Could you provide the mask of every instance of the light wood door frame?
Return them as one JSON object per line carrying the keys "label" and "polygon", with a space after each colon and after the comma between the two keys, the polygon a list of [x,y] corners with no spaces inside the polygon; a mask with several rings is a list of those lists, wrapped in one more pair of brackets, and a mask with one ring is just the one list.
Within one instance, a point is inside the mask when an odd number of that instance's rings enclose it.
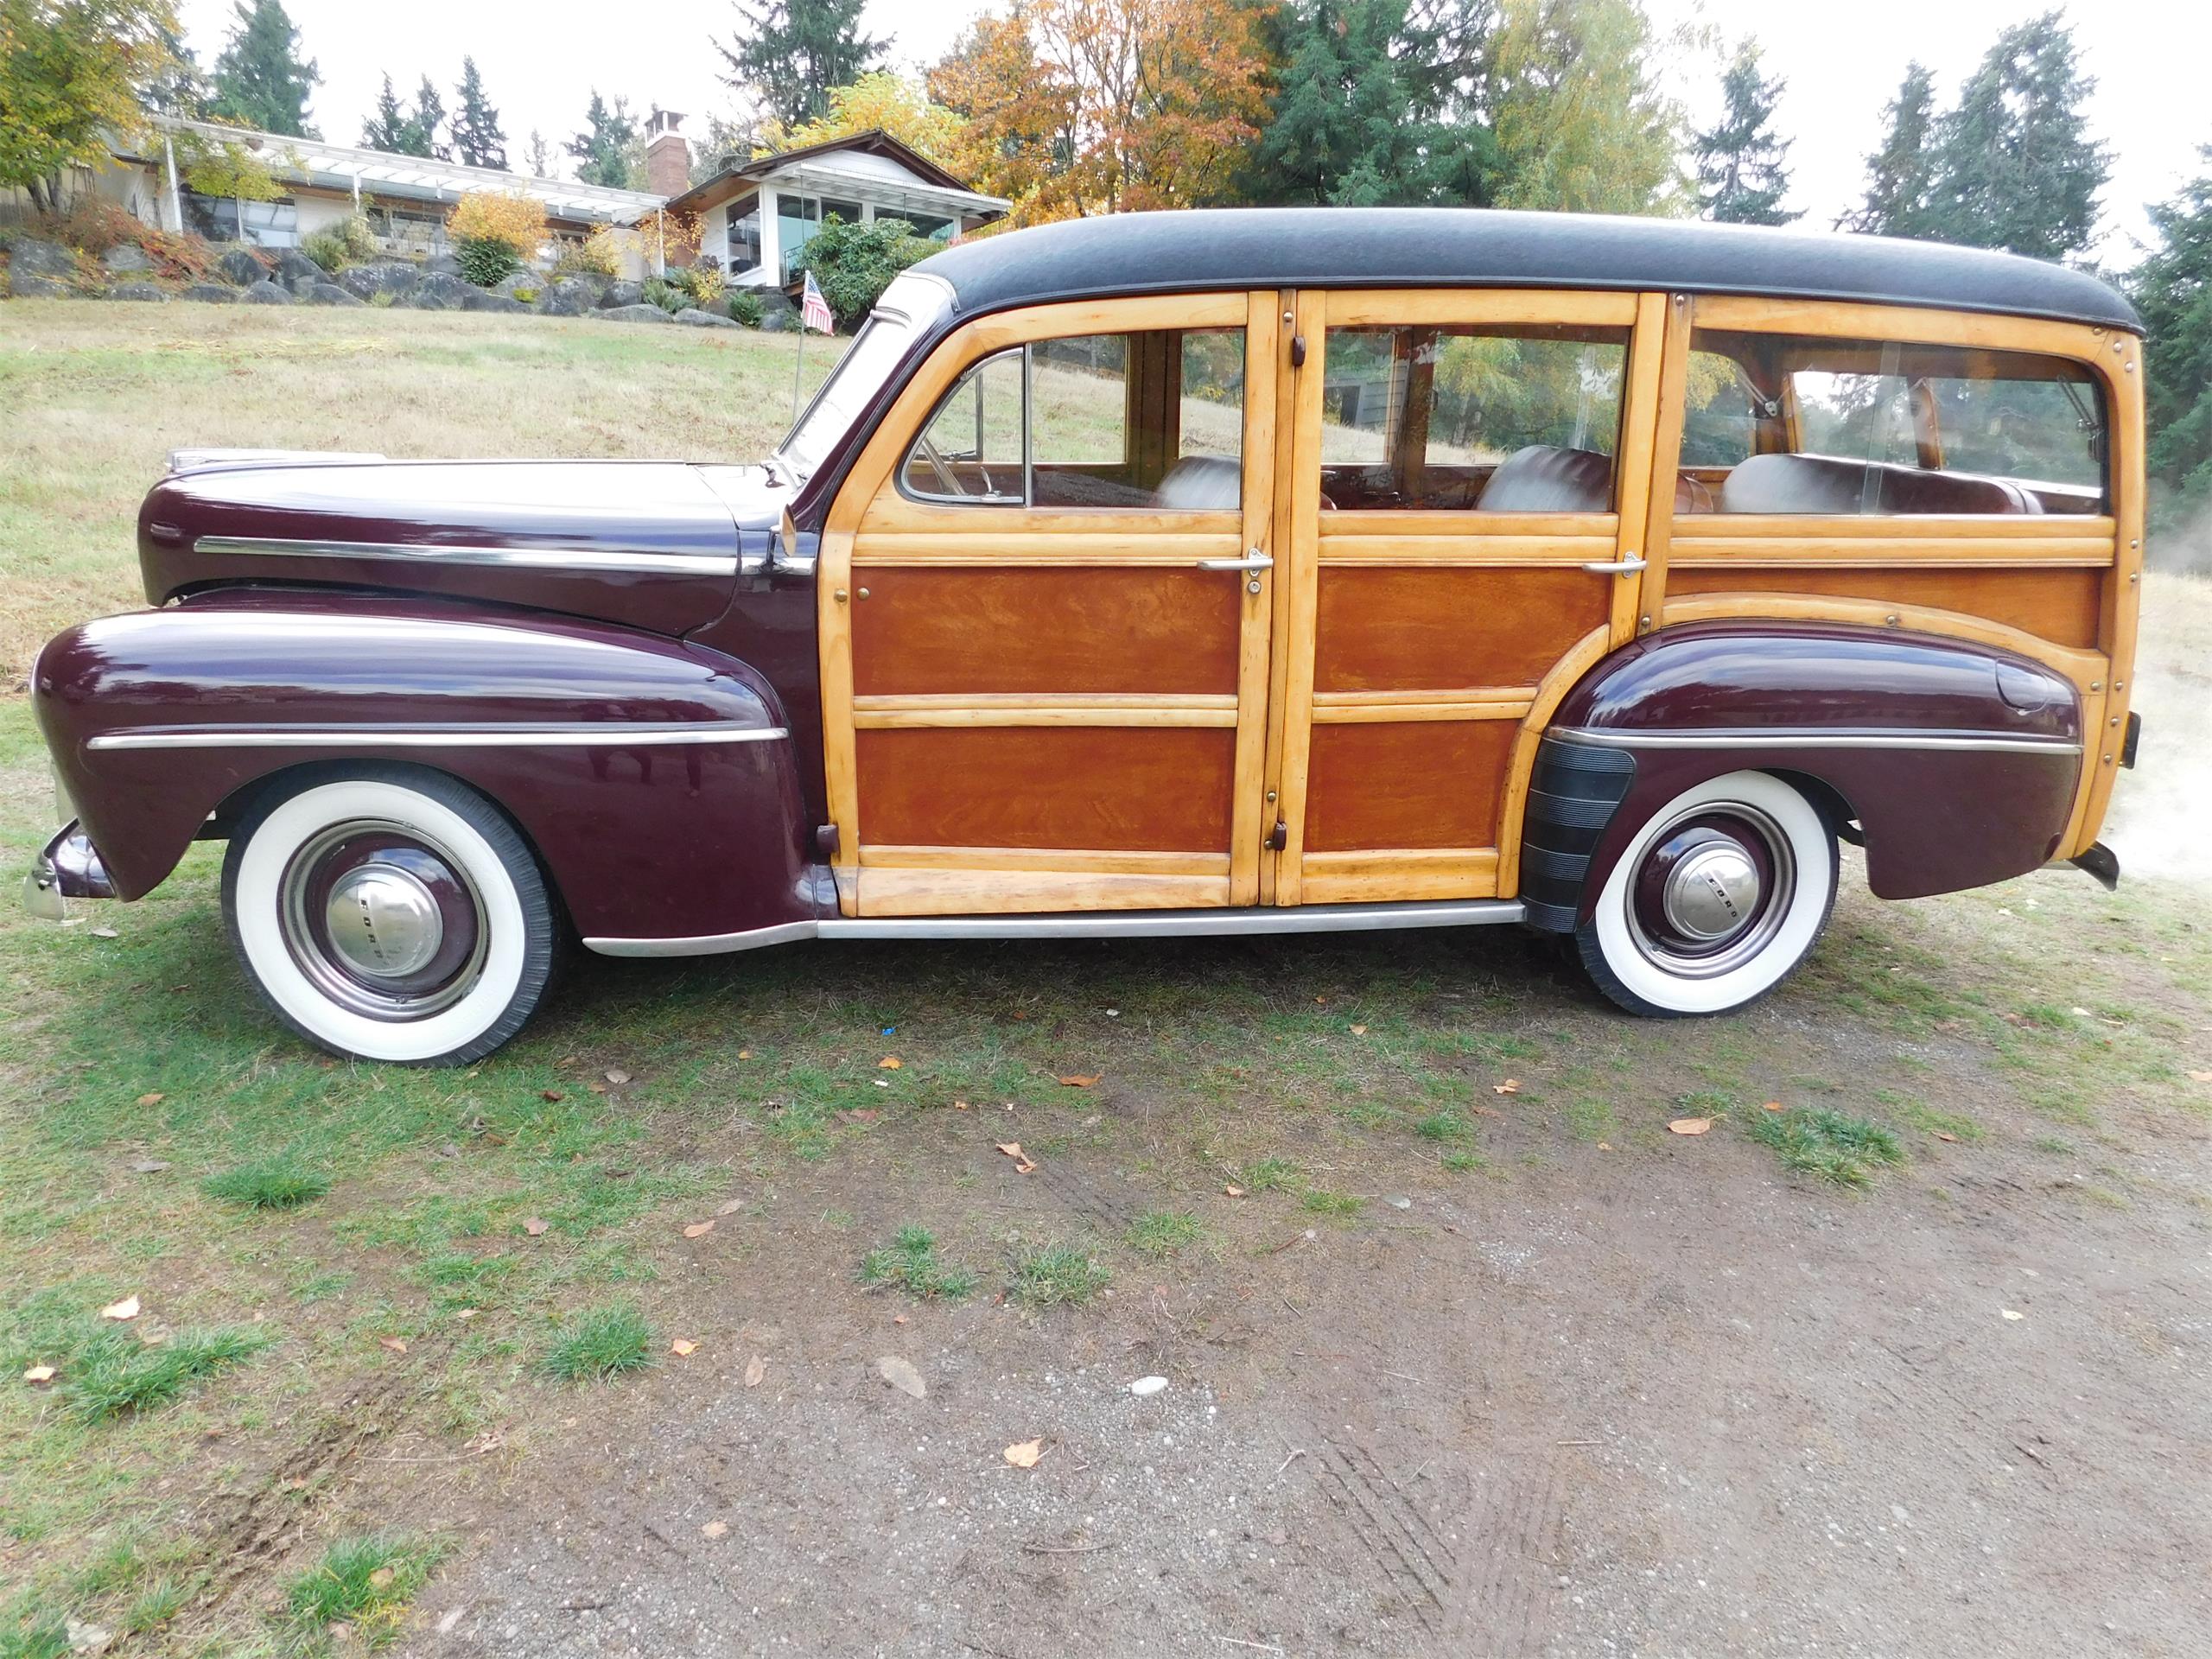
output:
{"label": "light wood door frame", "polygon": [[[1273,289],[1035,306],[982,318],[948,337],[914,373],[863,448],[828,513],[818,568],[817,614],[829,807],[838,834],[833,863],[841,912],[849,916],[1253,905],[1260,897],[1274,571],[1208,573],[1239,594],[1234,691],[1217,693],[964,692],[856,696],[853,607],[863,601],[871,570],[990,569],[1035,570],[1188,569],[1200,558],[1237,559],[1274,545],[1277,326]],[[1080,335],[1230,328],[1246,332],[1241,508],[1222,511],[995,507],[913,500],[899,491],[896,474],[914,436],[967,368],[1010,346]],[[860,776],[859,734],[866,731],[1030,728],[1235,728],[1227,845],[1179,850],[895,844],[869,840]]]}
{"label": "light wood door frame", "polygon": [[[1280,576],[1267,780],[1285,824],[1285,846],[1262,884],[1262,900],[1280,905],[1509,896],[1517,890],[1518,824],[1536,742],[1551,710],[1575,680],[1610,649],[1635,637],[1643,616],[1641,572],[1618,576],[1591,632],[1570,643],[1548,671],[1528,682],[1354,692],[1315,690],[1321,580],[1325,569],[1464,569],[1551,573],[1637,556],[1660,499],[1661,387],[1672,343],[1668,296],[1651,293],[1459,289],[1304,291],[1283,296],[1286,327],[1304,341],[1304,365],[1283,369],[1287,423],[1278,442]],[[1577,324],[1623,328],[1628,334],[1613,511],[1603,513],[1480,515],[1466,511],[1321,512],[1320,435],[1329,327],[1428,324]],[[1315,728],[1356,724],[1442,730],[1470,721],[1512,722],[1498,779],[1498,811],[1475,846],[1308,852],[1306,843]],[[1671,507],[1673,443],[1668,443],[1663,501]]]}

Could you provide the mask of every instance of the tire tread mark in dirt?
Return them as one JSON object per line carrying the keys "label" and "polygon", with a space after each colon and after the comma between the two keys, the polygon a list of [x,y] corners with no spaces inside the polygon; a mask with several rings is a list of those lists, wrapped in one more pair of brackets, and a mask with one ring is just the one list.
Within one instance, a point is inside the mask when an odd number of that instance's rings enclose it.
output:
{"label": "tire tread mark in dirt", "polygon": [[1387,1480],[1368,1472],[1374,1464],[1359,1447],[1323,1438],[1315,1462],[1325,1484],[1332,1484],[1342,1498],[1346,1522],[1393,1587],[1404,1595],[1412,1613],[1427,1630],[1439,1629],[1452,1590],[1452,1578],[1423,1547],[1423,1537],[1434,1543],[1427,1528],[1411,1529],[1389,1503],[1385,1492],[1395,1493]]}
{"label": "tire tread mark in dirt", "polygon": [[1033,1177],[1059,1203],[1109,1237],[1120,1238],[1134,1225],[1139,1207],[1125,1186],[1118,1191],[1109,1190],[1108,1184],[1058,1160],[1040,1160]]}
{"label": "tire tread mark in dirt", "polygon": [[1548,1647],[1556,1612],[1549,1605],[1560,1546],[1564,1497],[1562,1474],[1548,1457],[1510,1456],[1502,1458],[1476,1482],[1476,1497],[1464,1524],[1473,1562],[1452,1632],[1467,1651],[1504,1656],[1541,1652]]}

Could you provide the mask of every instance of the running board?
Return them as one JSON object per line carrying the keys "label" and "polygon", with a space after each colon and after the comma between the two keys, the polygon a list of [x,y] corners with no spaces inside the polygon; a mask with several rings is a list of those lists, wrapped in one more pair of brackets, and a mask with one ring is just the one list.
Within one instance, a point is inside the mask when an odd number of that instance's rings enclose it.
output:
{"label": "running board", "polygon": [[586,938],[585,946],[600,954],[632,957],[701,956],[740,951],[806,939],[976,939],[1139,938],[1377,931],[1510,924],[1523,920],[1526,908],[1519,899],[1475,900],[1220,909],[894,918],[827,918],[724,935],[659,939]]}

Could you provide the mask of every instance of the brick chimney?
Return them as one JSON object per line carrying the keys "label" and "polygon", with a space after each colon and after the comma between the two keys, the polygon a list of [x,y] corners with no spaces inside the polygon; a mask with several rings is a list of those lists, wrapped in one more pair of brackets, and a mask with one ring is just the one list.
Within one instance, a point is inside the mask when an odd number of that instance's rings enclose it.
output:
{"label": "brick chimney", "polygon": [[648,190],[665,199],[680,194],[690,187],[690,160],[687,143],[678,130],[683,115],[655,107],[644,124],[646,137],[645,166]]}

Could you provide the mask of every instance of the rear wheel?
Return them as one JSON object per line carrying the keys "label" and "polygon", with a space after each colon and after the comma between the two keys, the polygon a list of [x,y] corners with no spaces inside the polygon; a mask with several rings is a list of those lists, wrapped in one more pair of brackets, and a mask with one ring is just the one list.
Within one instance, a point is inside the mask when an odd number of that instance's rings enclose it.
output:
{"label": "rear wheel", "polygon": [[1833,832],[1818,808],[1796,789],[1770,774],[1743,771],[1708,781],[1675,798],[1645,823],[1607,878],[1591,919],[1575,934],[1580,953],[1592,979],[1611,1001],[1639,1015],[1671,1016],[1717,1014],[1739,1007],[1771,990],[1802,962],[1824,927],[1835,896],[1839,866]]}
{"label": "rear wheel", "polygon": [[271,1008],[301,1036],[340,1054],[379,1061],[425,1065],[461,1065],[491,1052],[516,1033],[534,1009],[550,973],[556,935],[552,907],[532,855],[512,826],[481,795],[442,775],[397,767],[320,775],[258,802],[232,835],[224,868],[224,908],[232,942],[249,976]]}

